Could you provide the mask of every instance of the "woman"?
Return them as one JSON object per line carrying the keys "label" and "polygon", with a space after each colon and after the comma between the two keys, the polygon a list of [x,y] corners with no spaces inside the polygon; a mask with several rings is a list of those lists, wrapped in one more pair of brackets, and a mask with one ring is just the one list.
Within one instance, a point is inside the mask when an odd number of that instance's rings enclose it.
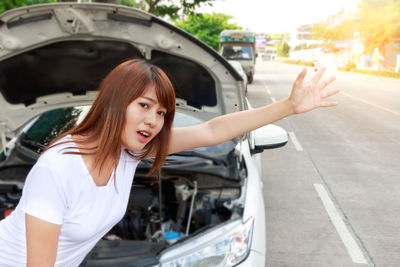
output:
{"label": "woman", "polygon": [[102,236],[108,232],[124,215],[128,200],[134,172],[139,161],[148,157],[155,157],[150,173],[160,168],[167,154],[173,153],[197,147],[214,145],[231,139],[242,134],[290,115],[304,112],[320,107],[335,106],[336,102],[322,102],[323,98],[336,94],[338,90],[325,93],[319,92],[335,79],[319,82],[325,70],[320,70],[314,77],[309,85],[304,86],[305,68],[299,75],[288,98],[260,108],[224,115],[199,125],[171,129],[175,108],[175,96],[173,87],[164,72],[158,68],[142,60],[131,60],[118,65],[101,83],[98,95],[85,119],[76,127],[52,142],[48,149],[44,151],[26,179],[22,197],[15,211],[0,223],[0,266],[77,266]]}

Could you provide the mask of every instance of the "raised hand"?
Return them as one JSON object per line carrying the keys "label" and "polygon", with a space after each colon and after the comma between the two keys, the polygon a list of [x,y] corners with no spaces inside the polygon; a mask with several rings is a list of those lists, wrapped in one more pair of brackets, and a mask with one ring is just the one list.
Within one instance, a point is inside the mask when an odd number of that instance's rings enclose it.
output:
{"label": "raised hand", "polygon": [[321,77],[322,77],[326,69],[323,67],[315,74],[310,83],[304,85],[303,83],[306,75],[306,69],[303,69],[297,78],[293,85],[291,93],[288,99],[291,104],[293,108],[294,113],[298,114],[315,109],[321,107],[327,107],[336,106],[338,102],[326,102],[322,100],[330,96],[337,94],[340,90],[334,90],[327,92],[322,92],[322,90],[335,80],[335,77],[331,77],[324,81],[321,81]]}

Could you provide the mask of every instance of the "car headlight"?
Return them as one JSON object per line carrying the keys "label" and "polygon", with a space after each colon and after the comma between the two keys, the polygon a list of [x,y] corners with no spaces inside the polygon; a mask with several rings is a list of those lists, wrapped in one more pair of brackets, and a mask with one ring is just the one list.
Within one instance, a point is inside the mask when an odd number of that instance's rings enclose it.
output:
{"label": "car headlight", "polygon": [[204,233],[201,236],[192,238],[179,245],[174,246],[171,250],[162,255],[160,259],[161,267],[179,267],[183,266],[188,267],[208,267],[233,266],[241,262],[246,259],[250,251],[252,237],[253,223],[253,218],[249,218],[244,224],[241,220],[237,220],[228,224]]}

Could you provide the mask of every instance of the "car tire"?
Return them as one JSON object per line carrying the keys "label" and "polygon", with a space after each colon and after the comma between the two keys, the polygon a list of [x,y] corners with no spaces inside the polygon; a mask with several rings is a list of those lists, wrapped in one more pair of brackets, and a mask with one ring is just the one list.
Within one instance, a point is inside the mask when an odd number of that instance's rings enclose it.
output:
{"label": "car tire", "polygon": [[250,85],[253,81],[253,75],[251,72],[248,77],[248,82]]}

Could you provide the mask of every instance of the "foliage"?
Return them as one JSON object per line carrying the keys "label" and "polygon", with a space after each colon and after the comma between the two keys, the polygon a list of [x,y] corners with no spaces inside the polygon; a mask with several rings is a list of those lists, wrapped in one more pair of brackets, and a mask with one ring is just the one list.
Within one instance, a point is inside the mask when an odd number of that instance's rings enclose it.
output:
{"label": "foliage", "polygon": [[283,62],[284,63],[297,65],[304,66],[312,67],[314,66],[314,62],[299,60],[295,60],[285,59],[281,60],[278,59],[274,61],[281,62]]}
{"label": "foliage", "polygon": [[275,40],[282,40],[284,38],[284,34],[271,34],[267,36],[270,37],[268,38]]}
{"label": "foliage", "polygon": [[320,47],[320,45],[318,44],[311,44],[304,43],[300,44],[296,46],[295,46],[294,50],[296,50],[294,51],[299,50],[312,49]]}
{"label": "foliage", "polygon": [[352,61],[348,61],[345,68],[350,71],[356,68],[357,64],[356,63]]}
{"label": "foliage", "polygon": [[36,4],[41,4],[46,3],[57,2],[57,0],[4,0],[0,1],[0,13],[2,13],[10,9],[11,9],[24,6]]}
{"label": "foliage", "polygon": [[323,23],[315,25],[312,29],[313,35],[313,39],[320,40],[325,40],[323,47],[328,51],[333,52],[337,52],[338,50],[335,45],[337,41],[348,41],[354,39],[354,36],[358,29],[359,25],[358,20],[348,20],[343,22],[340,26],[334,27]]}
{"label": "foliage", "polygon": [[[107,1],[110,2],[121,5],[123,5],[131,7],[138,8],[140,9],[142,5],[138,2],[135,0],[115,0],[115,2],[113,1]],[[101,2],[99,1],[93,0],[93,2]]]}
{"label": "foliage", "polygon": [[353,39],[354,34],[357,30],[358,22],[355,20],[345,20],[340,26],[336,27],[331,27],[330,25],[326,24],[319,24],[315,25],[312,29],[313,34],[313,38],[319,40],[325,40],[338,41],[349,40]]}
{"label": "foliage", "polygon": [[312,29],[314,39],[325,40],[325,48],[333,52],[337,50],[335,47],[335,41],[346,41],[358,38],[363,42],[366,54],[371,54],[375,48],[378,48],[381,53],[385,52],[387,46],[400,40],[400,0],[361,0],[359,7],[359,12],[356,19],[344,21],[341,25],[334,27],[327,24],[321,24],[315,25]]}
{"label": "foliage", "polygon": [[277,49],[277,53],[278,57],[289,57],[289,53],[290,47],[287,42],[284,42],[278,46]]}
{"label": "foliage", "polygon": [[360,19],[359,24],[359,31],[365,47],[365,52],[370,53],[376,48],[379,48],[379,51],[384,53],[386,46],[399,40],[400,36],[400,0],[362,0],[359,6],[360,13],[359,14]]}
{"label": "foliage", "polygon": [[212,3],[217,0],[179,0],[179,5],[177,0],[136,0],[145,4],[144,10],[148,12],[162,17],[168,15],[172,19],[179,19],[179,12],[181,15],[182,20],[184,15],[192,15],[197,14],[195,11],[196,8],[204,4],[212,6]]}
{"label": "foliage", "polygon": [[380,71],[373,70],[359,69],[349,69],[346,67],[339,67],[338,70],[341,71],[349,71],[355,73],[365,74],[378,76],[394,78],[400,79],[400,73],[396,72]]}
{"label": "foliage", "polygon": [[228,22],[232,17],[228,15],[220,13],[213,13],[211,14],[196,14],[188,15],[185,20],[175,22],[175,25],[190,33],[210,46],[216,50],[218,49],[219,43],[219,34],[225,29],[242,29],[234,23],[230,23]]}

